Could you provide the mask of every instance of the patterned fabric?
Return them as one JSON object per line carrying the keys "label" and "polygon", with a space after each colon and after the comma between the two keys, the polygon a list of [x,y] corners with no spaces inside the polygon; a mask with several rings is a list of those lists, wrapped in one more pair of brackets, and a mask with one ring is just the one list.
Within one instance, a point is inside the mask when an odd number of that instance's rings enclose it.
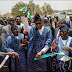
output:
{"label": "patterned fabric", "polygon": [[37,30],[35,26],[34,25],[31,29],[30,33],[29,46],[28,53],[28,57],[26,58],[28,58],[27,62],[28,68],[28,72],[32,72],[43,71],[47,71],[47,64],[45,63],[47,63],[46,59],[42,59],[35,61],[34,60],[35,57],[37,53],[43,49],[45,45],[48,45],[50,49],[51,47],[51,43],[52,37],[51,30],[46,28],[43,29],[42,35],[41,36],[38,30]]}
{"label": "patterned fabric", "polygon": [[[69,65],[69,64],[71,61],[72,60],[64,62],[59,60],[61,56],[57,55],[54,55],[52,58],[52,68],[54,72],[70,72]],[[57,53],[61,51],[59,46],[60,40],[58,39],[61,37],[59,37],[55,39],[54,40],[55,44],[57,41],[57,46],[55,50],[56,53],[57,51]],[[72,55],[70,51],[68,54],[68,51],[63,53],[71,57],[71,55]],[[69,46],[70,47],[72,47],[72,38]],[[60,46],[63,46],[62,41]],[[69,37],[68,36],[68,38],[69,38]],[[58,58],[59,58],[59,59],[58,60]],[[70,67],[71,67],[71,66],[70,65]]]}
{"label": "patterned fabric", "polygon": [[19,39],[18,39],[12,35],[9,36],[6,40],[5,47],[5,51],[8,52],[16,52],[20,54],[20,58],[18,59],[17,59],[13,57],[10,58],[8,62],[9,67],[10,71],[11,72],[26,72],[26,65],[25,52],[25,47],[24,49],[20,49],[20,43],[22,43],[21,40],[22,39],[24,35],[20,33],[19,33],[18,37],[19,35]]}

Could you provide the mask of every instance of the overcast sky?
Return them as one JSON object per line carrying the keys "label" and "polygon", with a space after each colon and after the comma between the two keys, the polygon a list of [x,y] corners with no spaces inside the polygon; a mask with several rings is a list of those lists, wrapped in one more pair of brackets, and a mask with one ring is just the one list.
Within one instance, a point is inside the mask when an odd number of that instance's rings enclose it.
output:
{"label": "overcast sky", "polygon": [[[47,3],[51,5],[52,9],[57,10],[65,10],[72,9],[72,1],[70,0],[34,0],[32,1],[36,4],[39,4],[40,6],[40,7],[44,5],[44,3]],[[12,7],[17,3],[23,1],[25,3],[29,3],[30,0],[0,0],[0,14],[5,14],[3,13],[11,12]]]}

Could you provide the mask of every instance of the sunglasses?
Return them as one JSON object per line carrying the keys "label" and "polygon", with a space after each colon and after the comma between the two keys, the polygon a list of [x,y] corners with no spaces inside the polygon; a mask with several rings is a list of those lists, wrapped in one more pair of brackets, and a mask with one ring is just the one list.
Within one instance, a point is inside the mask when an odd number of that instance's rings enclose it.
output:
{"label": "sunglasses", "polygon": [[37,25],[42,23],[35,23]]}
{"label": "sunglasses", "polygon": [[68,31],[60,31],[60,33],[66,33]]}

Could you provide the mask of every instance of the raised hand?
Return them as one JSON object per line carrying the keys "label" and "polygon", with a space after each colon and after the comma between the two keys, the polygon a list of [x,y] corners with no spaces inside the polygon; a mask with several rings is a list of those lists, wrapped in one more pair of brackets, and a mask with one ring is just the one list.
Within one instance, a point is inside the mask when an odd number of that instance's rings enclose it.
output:
{"label": "raised hand", "polygon": [[27,17],[27,14],[26,14],[29,9],[30,9],[30,4],[29,6],[28,4],[27,9],[24,13],[24,16]]}
{"label": "raised hand", "polygon": [[27,9],[30,9],[30,5],[29,6],[28,4]]}

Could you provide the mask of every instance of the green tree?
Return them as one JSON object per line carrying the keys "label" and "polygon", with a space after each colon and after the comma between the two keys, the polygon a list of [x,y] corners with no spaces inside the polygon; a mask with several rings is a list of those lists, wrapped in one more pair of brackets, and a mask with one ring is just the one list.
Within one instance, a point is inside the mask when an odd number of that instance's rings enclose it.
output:
{"label": "green tree", "polygon": [[35,13],[41,14],[42,16],[42,12],[40,7],[38,3],[38,5],[36,5],[32,2],[34,1],[33,0],[29,1],[30,9],[30,13],[31,15],[35,15]]}
{"label": "green tree", "polygon": [[36,12],[34,13],[37,13],[41,15],[43,15],[43,13],[40,7],[39,8],[39,4],[37,5],[36,6]]}
{"label": "green tree", "polygon": [[33,3],[31,4],[30,5],[30,14],[33,15],[35,14],[36,8],[34,7],[36,7],[34,3]]}
{"label": "green tree", "polygon": [[[30,15],[35,15],[35,13],[37,13],[41,15],[46,14],[52,14],[53,12],[53,10],[49,4],[45,3],[43,7],[42,5],[41,9],[39,5],[40,4],[36,5],[32,2],[34,1],[33,0],[29,1],[30,9]],[[15,16],[19,15],[22,16],[24,15],[22,11],[19,11],[19,8],[22,7],[27,7],[29,5],[22,2],[20,2],[18,3],[14,6],[12,8],[12,15]]]}
{"label": "green tree", "polygon": [[18,15],[23,16],[24,15],[22,11],[19,11],[19,8],[22,7],[26,7],[28,5],[22,2],[20,2],[18,3],[14,6],[12,7],[12,11],[11,11],[13,16],[17,16]]}
{"label": "green tree", "polygon": [[44,7],[43,5],[41,9],[42,9],[43,14],[47,14],[45,15],[49,14],[52,14],[53,13],[53,9],[51,8],[50,4],[44,3]]}

